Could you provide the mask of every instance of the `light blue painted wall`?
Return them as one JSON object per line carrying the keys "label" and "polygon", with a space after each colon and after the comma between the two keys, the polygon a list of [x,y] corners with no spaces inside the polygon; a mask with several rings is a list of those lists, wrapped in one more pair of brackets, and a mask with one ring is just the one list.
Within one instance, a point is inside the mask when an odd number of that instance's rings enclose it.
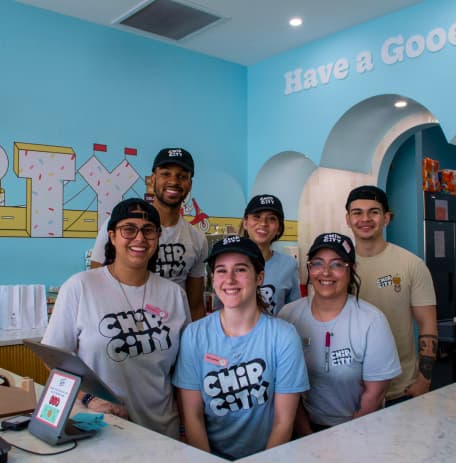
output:
{"label": "light blue painted wall", "polygon": [[[288,150],[303,153],[318,165],[326,139],[334,125],[345,112],[361,101],[379,94],[400,94],[418,101],[440,120],[445,133],[450,140],[456,132],[456,120],[454,116],[455,99],[454,84],[456,80],[456,46],[448,43],[439,52],[430,52],[427,48],[422,55],[412,59],[406,56],[402,62],[388,65],[381,60],[381,48],[386,39],[400,35],[404,37],[404,44],[412,35],[419,34],[425,37],[435,28],[442,28],[446,31],[456,20],[456,2],[449,0],[429,0],[415,6],[358,26],[256,64],[248,69],[248,190],[250,190],[261,167],[272,155]],[[326,84],[321,84],[314,88],[285,95],[285,73],[300,68],[304,71],[334,62],[341,58],[347,58],[350,67],[346,78],[339,80],[332,79]],[[359,74],[356,70],[356,56],[365,49],[372,53],[374,68],[369,72]],[[350,153],[343,153],[350,165]]]}
{"label": "light blue painted wall", "polygon": [[[246,132],[246,68],[241,66],[136,36],[20,4],[10,0],[1,0],[0,5],[0,144],[10,157],[10,165],[2,184],[6,191],[6,206],[16,206],[25,204],[25,180],[17,178],[13,170],[12,154],[15,141],[72,147],[77,154],[76,167],[80,167],[93,153],[92,143],[108,144],[108,153],[99,153],[98,157],[110,171],[122,160],[124,147],[138,148],[138,156],[129,159],[141,176],[149,175],[153,158],[158,150],[166,146],[184,146],[194,155],[196,166],[193,192],[203,210],[211,215],[235,216],[245,206],[247,165]],[[0,284],[29,283],[59,284],[84,266],[84,252],[93,245],[91,239],[0,238]],[[86,209],[94,195],[88,188],[68,204],[68,208]],[[65,188],[65,201],[79,192],[87,184],[79,177]],[[144,194],[144,181],[140,178],[129,195]]]}
{"label": "light blue painted wall", "polygon": [[[243,209],[259,171],[276,154],[290,151],[302,154],[317,166],[329,131],[343,114],[362,100],[380,94],[403,94],[421,103],[439,119],[448,140],[456,133],[454,94],[456,46],[448,44],[436,54],[426,51],[417,58],[388,66],[380,60],[380,48],[387,38],[402,34],[405,40],[414,34],[426,36],[431,29],[441,27],[446,30],[456,19],[456,3],[451,0],[429,0],[410,8],[367,23],[270,59],[248,68],[128,34],[3,0],[0,4],[0,103],[0,143],[11,157],[14,141],[71,146],[77,154],[77,168],[92,154],[92,142],[108,143],[109,154],[99,156],[110,170],[120,162],[124,146],[135,146],[140,154],[132,162],[142,176],[149,174],[152,158],[165,145],[182,145],[194,154],[197,166],[193,192],[203,209],[210,215],[235,216]],[[35,283],[58,284],[83,266],[83,252],[92,245],[89,239],[34,239],[0,238],[0,247],[3,263],[0,275],[0,283]],[[284,96],[284,74],[297,68],[308,69],[336,61],[345,57],[350,63],[349,76],[309,90]],[[24,204],[25,181],[16,179],[11,166],[1,185],[6,189],[6,205]],[[372,51],[374,70],[363,74],[356,72],[354,65],[357,54],[364,50]],[[68,205],[75,208],[86,206],[92,196],[86,190]],[[79,178],[65,189],[66,199],[82,190],[84,182]],[[142,195],[144,188],[140,179],[132,193]],[[350,153],[343,153],[349,163]]]}
{"label": "light blue painted wall", "polygon": [[416,189],[415,160],[416,147],[415,142],[415,136],[413,135],[406,140],[398,150],[392,162],[390,167],[386,189],[389,192],[394,192],[394,194],[389,193],[389,205],[394,214],[393,219],[387,229],[387,239],[392,242],[409,250],[409,251],[419,255],[423,254],[418,243],[418,227],[414,225],[417,224],[418,207],[415,195]]}

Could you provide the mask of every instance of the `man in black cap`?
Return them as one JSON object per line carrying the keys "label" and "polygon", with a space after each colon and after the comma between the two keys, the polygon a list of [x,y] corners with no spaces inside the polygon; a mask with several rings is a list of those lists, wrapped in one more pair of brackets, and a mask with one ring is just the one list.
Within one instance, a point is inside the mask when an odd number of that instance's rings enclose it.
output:
{"label": "man in black cap", "polygon": [[[194,171],[194,162],[190,153],[182,148],[164,148],[155,156],[150,181],[154,195],[153,205],[159,212],[162,230],[159,243],[159,253],[156,265],[156,273],[179,284],[186,291],[193,321],[205,316],[204,297],[204,285],[205,261],[208,251],[207,240],[203,234],[180,216],[180,209],[183,201],[191,190]],[[96,267],[105,263],[104,247],[107,240],[106,224],[102,224],[92,251],[91,266]]]}
{"label": "man in black cap", "polygon": [[[402,248],[386,241],[383,236],[383,231],[392,218],[386,193],[376,186],[365,185],[353,189],[349,194],[346,204],[346,220],[355,237],[357,272],[361,279],[360,297],[374,305],[383,311],[388,320],[396,342],[403,373],[397,378],[393,379],[386,396],[388,405],[428,392],[437,350],[436,299],[431,274],[422,259]],[[414,331],[414,320],[418,327],[419,363],[416,354]]]}

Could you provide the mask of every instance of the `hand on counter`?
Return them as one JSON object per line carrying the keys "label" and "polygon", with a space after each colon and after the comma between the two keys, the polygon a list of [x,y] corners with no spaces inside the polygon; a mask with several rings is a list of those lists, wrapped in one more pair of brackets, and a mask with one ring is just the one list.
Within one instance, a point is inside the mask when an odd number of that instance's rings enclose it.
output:
{"label": "hand on counter", "polygon": [[405,389],[404,393],[409,396],[415,397],[423,394],[429,392],[431,382],[425,379],[421,373],[419,373],[417,378],[414,383],[410,385]]}
{"label": "hand on counter", "polygon": [[88,409],[95,412],[100,413],[107,413],[115,415],[128,420],[128,413],[126,407],[122,405],[115,404],[111,402],[101,399],[95,396],[88,404]]}

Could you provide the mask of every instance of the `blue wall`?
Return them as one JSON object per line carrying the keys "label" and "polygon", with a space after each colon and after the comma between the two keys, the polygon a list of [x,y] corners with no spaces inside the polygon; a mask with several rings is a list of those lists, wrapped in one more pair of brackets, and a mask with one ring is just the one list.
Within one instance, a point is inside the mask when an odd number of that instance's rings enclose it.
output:
{"label": "blue wall", "polygon": [[[241,66],[136,36],[20,4],[9,0],[1,0],[0,9],[0,143],[9,158],[9,170],[1,181],[6,193],[6,206],[25,205],[25,179],[18,179],[13,170],[13,145],[15,141],[71,147],[76,152],[76,169],[93,155],[93,143],[108,144],[108,152],[96,155],[107,169],[111,170],[123,160],[125,147],[135,147],[139,155],[128,159],[142,178],[150,174],[152,161],[158,150],[166,146],[184,146],[194,155],[196,166],[193,194],[204,211],[210,215],[238,215],[245,205],[247,174],[246,69]],[[0,284],[27,283],[59,284],[84,266],[84,252],[92,246],[93,239],[4,238],[0,240],[1,269]],[[95,210],[96,202],[90,205],[94,194],[78,174],[76,180],[65,185],[65,208]],[[145,189],[143,179],[138,179],[128,196],[143,195]]]}
{"label": "blue wall", "polygon": [[412,252],[419,255],[424,255],[419,245],[417,220],[418,214],[418,205],[416,200],[417,182],[415,166],[416,147],[415,142],[415,136],[410,136],[397,151],[390,168],[386,190],[395,192],[389,195],[389,205],[394,215],[393,219],[387,229],[387,239],[392,242],[407,249]]}
{"label": "blue wall", "polygon": [[[456,80],[456,39],[455,35],[456,3],[452,0],[429,0],[415,6],[358,26],[264,61],[248,69],[248,176],[250,189],[263,164],[274,154],[285,151],[295,151],[305,154],[318,166],[325,142],[332,128],[342,115],[359,102],[376,95],[387,94],[398,94],[414,99],[423,105],[440,120],[447,138],[451,139],[456,132],[456,120],[454,116],[455,99],[454,84]],[[334,65],[341,59],[347,59],[348,67],[345,73],[341,71],[337,80],[332,73],[329,80],[325,85],[320,78],[317,86],[287,94],[285,74],[301,69],[301,84],[303,84],[306,71],[314,70],[318,77],[318,66]],[[408,57],[405,52],[403,60],[392,64],[386,64],[401,46],[385,46],[385,57],[382,58],[381,49],[389,38],[402,36],[403,48],[412,36],[421,35],[426,48],[418,57],[410,57],[414,54],[413,45]],[[367,51],[371,54],[372,69],[358,73],[357,63],[360,53]],[[430,31],[437,28],[443,35],[442,48],[437,51],[431,51],[438,43],[438,35],[434,37],[436,42],[427,47],[426,40]],[[350,152],[340,154],[350,160]],[[448,41],[448,31],[452,23],[451,36]]]}
{"label": "blue wall", "polygon": [[[440,120],[445,137],[451,140],[456,132],[454,81],[456,77],[456,3],[452,0],[427,0],[413,7],[358,26],[264,61],[248,68],[129,34],[30,7],[8,0],[0,2],[0,103],[0,144],[10,157],[10,167],[1,182],[6,191],[6,206],[25,204],[25,181],[16,177],[12,167],[13,145],[15,141],[72,147],[76,153],[78,168],[93,154],[92,143],[108,144],[108,153],[96,155],[108,169],[113,169],[123,158],[123,147],[137,147],[139,156],[129,159],[142,177],[149,174],[153,157],[160,148],[170,145],[184,146],[193,154],[197,165],[193,193],[206,214],[222,216],[240,216],[262,166],[278,153],[293,152],[306,155],[309,161],[318,166],[327,137],[335,124],[354,105],[378,94],[397,94],[412,98],[423,105]],[[59,284],[84,265],[84,251],[93,245],[90,239],[0,238],[1,267],[0,283],[34,283]],[[433,52],[428,45],[415,59],[409,56],[394,64],[387,64],[380,54],[386,39],[402,36],[404,42],[418,34],[424,42],[430,31],[446,34],[441,50]],[[311,69],[318,78],[318,66],[325,66],[324,73],[342,59],[347,59],[348,69],[341,68],[337,79],[332,72],[326,85],[320,75],[317,87],[285,94],[285,74],[301,68],[302,76]],[[86,209],[94,196],[81,177],[65,186],[66,208]],[[358,54],[368,51],[374,67],[362,73],[357,67]],[[140,178],[130,194],[144,194],[144,183]],[[350,166],[350,152],[340,153]],[[394,47],[389,47],[386,55],[391,57]],[[276,182],[282,185],[287,180],[278,178]]]}

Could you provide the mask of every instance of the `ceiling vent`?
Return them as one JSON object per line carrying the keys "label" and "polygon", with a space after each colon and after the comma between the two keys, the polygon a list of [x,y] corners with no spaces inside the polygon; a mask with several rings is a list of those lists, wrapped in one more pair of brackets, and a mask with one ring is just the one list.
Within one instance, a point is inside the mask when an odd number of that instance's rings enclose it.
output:
{"label": "ceiling vent", "polygon": [[180,40],[214,23],[223,18],[172,0],[155,0],[144,8],[124,19],[119,23],[127,26],[146,32],[155,34],[169,39]]}

